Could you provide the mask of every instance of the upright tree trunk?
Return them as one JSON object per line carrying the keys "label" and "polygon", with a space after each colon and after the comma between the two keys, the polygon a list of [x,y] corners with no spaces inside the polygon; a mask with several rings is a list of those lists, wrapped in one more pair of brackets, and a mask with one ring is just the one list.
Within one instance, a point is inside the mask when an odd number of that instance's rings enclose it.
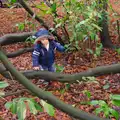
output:
{"label": "upright tree trunk", "polygon": [[102,8],[99,9],[103,10],[102,11],[102,21],[100,22],[100,26],[102,29],[101,33],[100,31],[100,36],[101,42],[103,46],[103,47],[114,48],[114,47],[111,40],[109,35],[108,24],[108,20],[106,10],[107,12],[107,4],[108,6],[107,0],[102,1],[104,0],[99,0],[99,3],[100,7],[101,7],[102,4]]}

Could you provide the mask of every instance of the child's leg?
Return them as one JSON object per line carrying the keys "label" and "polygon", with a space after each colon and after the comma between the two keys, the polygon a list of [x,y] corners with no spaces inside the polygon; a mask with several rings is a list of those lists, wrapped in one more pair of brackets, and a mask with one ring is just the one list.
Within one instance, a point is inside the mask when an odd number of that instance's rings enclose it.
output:
{"label": "child's leg", "polygon": [[[41,66],[40,64],[40,70],[45,71],[43,70],[47,70],[48,72],[48,67],[44,66]],[[45,81],[50,82],[50,80],[46,79],[45,80]]]}
{"label": "child's leg", "polygon": [[48,71],[53,72],[57,71],[56,70],[55,65],[53,63],[48,69]]}
{"label": "child's leg", "polygon": [[48,67],[40,65],[39,68],[40,66],[40,70],[45,71],[43,70],[48,70]]}

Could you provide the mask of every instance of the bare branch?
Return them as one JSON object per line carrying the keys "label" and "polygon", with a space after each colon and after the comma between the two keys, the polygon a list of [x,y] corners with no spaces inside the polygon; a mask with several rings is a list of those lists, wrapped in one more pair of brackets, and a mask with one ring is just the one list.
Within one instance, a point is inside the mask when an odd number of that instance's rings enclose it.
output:
{"label": "bare branch", "polygon": [[7,34],[1,37],[0,38],[0,45],[3,45],[1,46],[6,45],[7,45],[19,42],[24,42],[27,38],[33,34],[35,33],[31,32],[26,32],[24,33],[17,33],[11,34]]}

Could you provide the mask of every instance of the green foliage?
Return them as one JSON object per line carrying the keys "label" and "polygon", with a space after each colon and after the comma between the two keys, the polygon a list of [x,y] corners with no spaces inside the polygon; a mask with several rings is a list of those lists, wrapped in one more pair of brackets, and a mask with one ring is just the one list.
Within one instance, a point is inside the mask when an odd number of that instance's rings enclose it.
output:
{"label": "green foliage", "polygon": [[[36,113],[37,115],[38,111],[42,112],[43,110],[44,107],[44,109],[50,116],[54,116],[55,112],[55,110],[53,106],[49,104],[42,100],[41,101],[41,105],[38,104],[34,99],[30,98],[22,97],[24,98],[17,98],[12,100],[14,101],[9,102],[8,101],[5,105],[6,108],[10,110],[13,114],[17,114],[19,120],[23,120],[27,117],[26,116],[27,107],[31,113],[35,115]],[[43,109],[42,107],[40,106],[43,106]]]}
{"label": "green foliage", "polygon": [[107,84],[103,86],[103,89],[107,89],[111,86],[108,84]]}
{"label": "green foliage", "polygon": [[55,65],[56,69],[56,72],[63,72],[64,71],[64,67],[60,65],[55,64],[57,65]]}
{"label": "green foliage", "polygon": [[18,1],[16,0],[8,0],[8,2],[12,3],[16,3]]}
{"label": "green foliage", "polygon": [[95,77],[90,77],[92,76],[88,77],[90,76],[86,77],[82,77],[82,80],[84,80],[84,82],[90,82],[99,83],[97,82]]}
{"label": "green foliage", "polygon": [[120,48],[116,49],[116,51],[119,55],[120,53]]}
{"label": "green foliage", "polygon": [[[101,29],[98,24],[98,19],[101,18],[102,20],[101,12],[98,8],[98,1],[96,1],[90,0],[89,2],[85,2],[84,0],[79,1],[77,0],[72,0],[64,1],[64,2],[56,0],[56,1],[50,0],[51,7],[46,6],[48,5],[43,4],[43,2],[39,5],[37,5],[37,9],[38,7],[44,15],[48,14],[52,15],[54,20],[55,28],[52,28],[53,31],[59,28],[61,28],[63,31],[63,28],[66,28],[67,32],[69,35],[69,41],[66,42],[71,43],[67,45],[72,48],[68,50],[76,50],[74,49],[80,50],[81,48],[79,44],[80,43],[85,41],[89,39],[84,39],[87,37],[91,37],[91,40],[93,40],[97,38],[97,32],[100,31],[101,31]],[[57,11],[59,10],[60,9],[63,14],[64,15],[59,15]]]}
{"label": "green foliage", "polygon": [[0,88],[4,88],[8,86],[10,84],[6,83],[8,82],[0,81]]}
{"label": "green foliage", "polygon": [[17,98],[15,99],[11,102],[7,102],[5,105],[6,108],[10,110],[13,114],[17,114],[19,120],[24,120],[26,116],[26,113],[27,109],[26,105],[28,105],[30,112],[34,114],[37,114],[38,110],[41,111],[42,111],[42,110],[41,106],[32,99],[28,98]]}
{"label": "green foliage", "polygon": [[113,105],[118,106],[120,106],[120,95],[111,95],[110,98],[112,101],[111,101]]}
{"label": "green foliage", "polygon": [[[6,82],[2,81],[0,81],[0,89],[2,89],[8,86],[10,85]],[[0,97],[1,97],[6,94],[1,90],[0,93]]]}
{"label": "green foliage", "polygon": [[115,120],[119,120],[120,116],[118,111],[117,111],[111,107],[112,105],[119,106],[120,106],[120,95],[110,95],[110,103],[112,104],[108,105],[108,103],[107,103],[103,100],[94,100],[90,101],[91,95],[91,93],[87,90],[83,91],[83,93],[88,97],[88,101],[82,102],[79,104],[86,104],[91,105],[96,107],[95,112],[97,115],[102,112],[106,118],[116,117],[115,118],[117,119]]}
{"label": "green foliage", "polygon": [[25,41],[26,43],[30,43],[34,44],[35,40],[31,35],[30,37],[28,37]]}
{"label": "green foliage", "polygon": [[15,25],[18,27],[18,30],[23,31],[25,28],[25,24],[23,23],[19,23]]}
{"label": "green foliage", "polygon": [[44,108],[44,109],[50,116],[54,116],[55,112],[55,110],[53,106],[49,104],[42,100],[41,99],[41,103]]}
{"label": "green foliage", "polygon": [[87,90],[83,91],[83,92],[90,100],[91,96],[91,92]]}
{"label": "green foliage", "polygon": [[116,118],[116,120],[120,119],[118,118],[120,117],[118,112],[110,107],[108,105],[105,101],[101,100],[94,100],[90,102],[90,105],[94,105],[94,106],[98,105],[99,107],[95,109],[95,112],[98,116],[99,113],[103,112],[105,117],[108,118],[111,116],[112,118],[112,116]]}

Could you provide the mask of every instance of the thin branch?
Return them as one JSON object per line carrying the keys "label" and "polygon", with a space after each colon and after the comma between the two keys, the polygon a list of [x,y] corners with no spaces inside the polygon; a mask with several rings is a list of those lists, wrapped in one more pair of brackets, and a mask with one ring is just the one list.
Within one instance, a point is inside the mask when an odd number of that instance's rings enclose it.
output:
{"label": "thin branch", "polygon": [[0,38],[0,45],[3,45],[1,46],[6,45],[7,45],[19,42],[23,42],[30,36],[34,34],[34,32],[25,32],[23,33],[19,33],[7,34],[1,37]]}
{"label": "thin branch", "polygon": [[[49,28],[42,19],[39,18],[30,8],[31,7],[27,7],[29,6],[22,0],[18,0],[18,1],[28,13],[32,16],[44,27],[48,30]],[[61,38],[56,32],[57,31],[53,31],[52,34],[55,35],[61,44],[65,44],[64,43]]]}
{"label": "thin branch", "polygon": [[32,46],[31,48],[22,48],[17,51],[10,53],[8,53],[6,54],[8,58],[16,57],[20,55],[28,52],[32,52],[33,50]]}
{"label": "thin branch", "polygon": [[23,89],[15,92],[11,92],[5,93],[6,94],[1,96],[1,97],[5,97],[4,98],[9,96],[16,95],[20,94],[26,91],[29,91],[27,89]]}

